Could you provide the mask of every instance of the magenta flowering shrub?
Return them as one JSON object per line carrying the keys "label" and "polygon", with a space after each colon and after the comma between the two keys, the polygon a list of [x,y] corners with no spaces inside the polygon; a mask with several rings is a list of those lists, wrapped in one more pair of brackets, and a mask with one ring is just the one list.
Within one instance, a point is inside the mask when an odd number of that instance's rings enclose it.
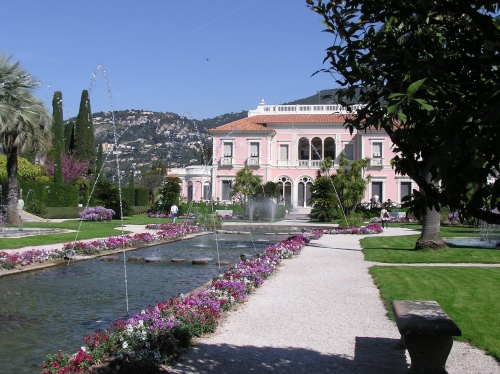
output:
{"label": "magenta flowering shrub", "polygon": [[80,373],[84,373],[92,364],[92,357],[88,354],[81,348],[77,353],[74,358],[70,358],[70,355],[64,354],[59,350],[57,354],[53,355],[48,355],[48,360],[42,364],[43,374],[47,374]]}
{"label": "magenta flowering shrub", "polygon": [[[104,356],[111,358],[123,370],[130,372],[136,369],[140,372],[144,372],[145,368],[152,368],[175,357],[179,354],[181,348],[188,347],[193,337],[207,333],[214,332],[222,312],[230,310],[232,306],[242,300],[257,287],[271,274],[284,258],[290,258],[298,254],[309,239],[317,239],[324,233],[320,229],[293,236],[275,245],[268,246],[259,256],[245,259],[238,264],[230,267],[221,275],[214,277],[210,285],[204,290],[182,297],[174,298],[149,307],[125,321],[117,320],[104,332],[98,331],[84,338],[85,346],[81,350],[95,362],[100,362]],[[177,226],[163,226],[162,233],[179,228]],[[42,364],[45,369],[53,363],[50,359]],[[59,373],[56,371],[47,371],[47,373]]]}
{"label": "magenta flowering shrub", "polygon": [[332,234],[336,234],[338,235],[343,234],[357,235],[378,234],[384,231],[383,230],[381,226],[377,224],[371,223],[367,225],[367,226],[359,228],[360,227],[341,229],[336,229],[326,230],[327,233]]}
{"label": "magenta flowering shrub", "polygon": [[79,217],[83,220],[96,221],[110,221],[114,215],[116,211],[100,206],[94,207],[88,207],[79,213]]}

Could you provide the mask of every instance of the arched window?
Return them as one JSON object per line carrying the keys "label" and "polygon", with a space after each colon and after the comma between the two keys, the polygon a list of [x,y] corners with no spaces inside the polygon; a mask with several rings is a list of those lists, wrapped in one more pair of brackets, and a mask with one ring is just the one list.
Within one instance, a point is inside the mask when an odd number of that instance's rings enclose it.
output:
{"label": "arched window", "polygon": [[318,137],[316,137],[312,139],[311,144],[311,159],[314,160],[322,160],[323,158],[323,149],[322,140]]}
{"label": "arched window", "polygon": [[188,182],[188,186],[187,195],[188,202],[191,202],[193,199],[193,184],[190,180],[190,182]]}
{"label": "arched window", "polygon": [[292,187],[291,179],[287,177],[280,177],[277,182],[279,186],[281,197],[280,195],[279,203],[285,205],[291,205]]}
{"label": "arched window", "polygon": [[301,177],[297,187],[298,189],[298,206],[301,207],[306,207],[308,203],[311,198],[311,193],[310,189],[313,184],[313,182],[312,178],[308,177],[303,177],[302,179]]}
{"label": "arched window", "polygon": [[309,160],[310,158],[310,150],[309,141],[307,138],[303,137],[299,139],[298,146],[298,159],[301,160]]}
{"label": "arched window", "polygon": [[333,161],[334,160],[336,156],[335,141],[333,138],[329,137],[327,137],[324,141],[324,158],[330,157]]}

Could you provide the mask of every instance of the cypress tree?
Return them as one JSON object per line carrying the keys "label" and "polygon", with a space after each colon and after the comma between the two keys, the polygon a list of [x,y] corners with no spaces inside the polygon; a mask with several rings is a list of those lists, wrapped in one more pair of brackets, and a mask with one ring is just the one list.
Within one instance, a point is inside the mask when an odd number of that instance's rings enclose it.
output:
{"label": "cypress tree", "polygon": [[131,206],[135,205],[135,190],[134,173],[134,169],[130,170],[130,174],[129,191],[129,202]]}
{"label": "cypress tree", "polygon": [[134,172],[133,168],[130,172],[130,175],[129,188],[133,189],[135,188],[134,177]]}
{"label": "cypress tree", "polygon": [[96,156],[94,133],[94,129],[93,125],[89,94],[87,90],[83,90],[82,93],[79,111],[75,128],[75,137],[74,154],[76,159],[81,161],[88,160],[89,164],[88,174],[93,174],[95,170]]}
{"label": "cypress tree", "polygon": [[99,175],[98,179],[99,181],[103,181],[105,178],[104,179],[103,166],[103,149],[102,144],[99,144],[98,149],[96,165],[96,174]]}
{"label": "cypress tree", "polygon": [[63,177],[61,157],[63,146],[64,129],[63,120],[62,92],[56,91],[53,96],[52,105],[53,110],[52,123],[52,130],[53,142],[52,153],[54,165],[54,183],[63,183]]}
{"label": "cypress tree", "polygon": [[69,150],[71,153],[74,151],[74,123],[71,119],[69,122],[65,124],[64,129],[64,142],[65,150],[66,154]]}

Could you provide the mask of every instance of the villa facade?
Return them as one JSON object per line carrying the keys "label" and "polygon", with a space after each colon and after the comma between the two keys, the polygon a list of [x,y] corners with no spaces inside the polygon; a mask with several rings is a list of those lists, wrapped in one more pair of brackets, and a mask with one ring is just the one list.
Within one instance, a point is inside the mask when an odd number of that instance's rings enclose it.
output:
{"label": "villa facade", "polygon": [[256,175],[260,175],[263,183],[270,181],[278,183],[281,191],[281,201],[290,204],[294,207],[307,207],[311,194],[310,190],[323,159],[330,157],[335,163],[331,173],[337,168],[340,154],[344,153],[349,161],[370,158],[370,165],[364,173],[371,176],[364,198],[364,204],[374,200],[382,202],[389,200],[398,203],[416,187],[410,178],[396,174],[389,163],[393,157],[392,143],[385,131],[350,132],[343,127],[344,118],[348,113],[340,105],[266,105],[262,99],[256,110],[249,111],[248,117],[209,130],[213,137],[213,166],[209,168],[198,166],[189,168],[181,178],[183,182],[183,195],[190,200],[206,200],[211,197],[222,202],[230,202],[229,192],[235,180],[236,173],[245,167],[250,167]]}

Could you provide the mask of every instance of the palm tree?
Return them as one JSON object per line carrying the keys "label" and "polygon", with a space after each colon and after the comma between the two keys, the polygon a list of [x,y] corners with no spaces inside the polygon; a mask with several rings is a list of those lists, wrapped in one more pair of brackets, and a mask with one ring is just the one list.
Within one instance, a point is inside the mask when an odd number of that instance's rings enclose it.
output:
{"label": "palm tree", "polygon": [[19,67],[19,63],[10,63],[10,57],[0,56],[0,138],[3,150],[7,158],[8,193],[7,198],[7,215],[6,220],[8,224],[19,224],[18,205],[18,155],[26,151],[47,152],[50,148],[51,135],[50,126],[50,116],[41,101],[33,96],[29,90],[38,85],[29,74]]}

